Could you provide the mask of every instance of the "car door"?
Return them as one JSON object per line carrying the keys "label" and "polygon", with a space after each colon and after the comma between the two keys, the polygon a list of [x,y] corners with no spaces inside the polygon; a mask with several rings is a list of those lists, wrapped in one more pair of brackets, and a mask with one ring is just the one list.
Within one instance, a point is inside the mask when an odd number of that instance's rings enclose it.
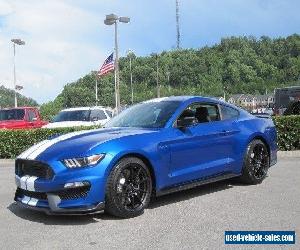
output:
{"label": "car door", "polygon": [[38,127],[38,118],[36,113],[35,110],[31,109],[28,109],[28,115],[29,127],[34,128]]}
{"label": "car door", "polygon": [[[171,184],[177,184],[183,182],[204,178],[212,177],[216,175],[220,175],[229,172],[228,158],[231,148],[230,136],[228,132],[230,129],[229,124],[221,120],[219,108],[217,104],[213,103],[195,103],[187,107],[187,108],[184,112],[194,116],[194,122],[189,126],[180,129],[174,128],[174,138],[170,144],[169,147],[171,157],[170,162],[170,174]],[[183,119],[180,115],[178,119]]]}
{"label": "car door", "polygon": [[222,124],[224,124],[224,128],[226,125],[226,133],[229,140],[230,144],[228,144],[228,147],[230,147],[228,151],[229,153],[228,157],[229,169],[236,173],[236,169],[239,169],[241,164],[241,148],[239,147],[240,135],[241,130],[238,124],[239,111],[236,109],[232,107],[230,107],[224,104],[220,104],[219,107],[221,115]]}

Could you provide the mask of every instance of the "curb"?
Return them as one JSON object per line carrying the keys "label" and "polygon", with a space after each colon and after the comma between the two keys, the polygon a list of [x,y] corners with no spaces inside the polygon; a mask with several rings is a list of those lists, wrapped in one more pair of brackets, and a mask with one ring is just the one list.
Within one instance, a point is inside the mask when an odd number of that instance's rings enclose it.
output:
{"label": "curb", "polygon": [[0,164],[3,164],[12,163],[16,160],[14,159],[0,159]]}
{"label": "curb", "polygon": [[297,150],[293,151],[278,151],[277,154],[278,157],[300,157],[300,150]]}
{"label": "curb", "polygon": [[[277,154],[278,157],[300,157],[300,150],[297,150],[293,151],[278,151]],[[0,167],[1,165],[2,164],[7,164],[14,163],[15,159],[0,159]]]}

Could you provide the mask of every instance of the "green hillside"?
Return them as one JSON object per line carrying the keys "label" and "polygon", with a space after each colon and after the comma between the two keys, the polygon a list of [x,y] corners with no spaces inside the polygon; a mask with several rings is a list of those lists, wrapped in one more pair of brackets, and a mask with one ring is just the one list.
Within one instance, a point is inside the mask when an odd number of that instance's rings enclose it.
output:
{"label": "green hillside", "polygon": [[[275,87],[299,84],[300,80],[300,35],[296,34],[283,38],[272,39],[264,36],[259,39],[252,37],[232,37],[222,39],[220,43],[213,46],[196,49],[188,49],[174,50],[158,54],[159,66],[159,82],[161,86],[161,96],[176,95],[199,95],[222,96],[225,90],[227,95],[241,93],[261,94],[267,91],[272,91]],[[42,110],[49,117],[63,107],[95,105],[95,76],[91,73],[74,82],[67,84],[60,95],[53,102],[43,105]],[[156,54],[143,57],[137,57],[133,55],[133,66],[134,102],[145,100],[156,96]],[[99,79],[99,104],[114,106],[114,86],[113,73]],[[130,84],[129,57],[120,58],[121,104],[130,103]],[[170,80],[168,83],[168,71]]]}
{"label": "green hillside", "polygon": [[[14,91],[10,89],[5,88],[4,86],[0,86],[0,108],[7,107],[14,107]],[[18,104],[18,106],[37,106],[38,104],[35,100],[31,99],[19,94],[17,94]]]}

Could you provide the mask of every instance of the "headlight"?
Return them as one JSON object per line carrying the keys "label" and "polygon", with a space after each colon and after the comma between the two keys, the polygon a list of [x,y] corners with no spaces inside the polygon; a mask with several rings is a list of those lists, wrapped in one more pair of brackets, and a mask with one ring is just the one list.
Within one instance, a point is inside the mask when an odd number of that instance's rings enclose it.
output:
{"label": "headlight", "polygon": [[63,163],[66,167],[71,168],[78,168],[83,167],[96,165],[98,163],[105,157],[105,154],[96,154],[98,155],[94,155],[86,157],[76,158],[66,159],[62,160]]}

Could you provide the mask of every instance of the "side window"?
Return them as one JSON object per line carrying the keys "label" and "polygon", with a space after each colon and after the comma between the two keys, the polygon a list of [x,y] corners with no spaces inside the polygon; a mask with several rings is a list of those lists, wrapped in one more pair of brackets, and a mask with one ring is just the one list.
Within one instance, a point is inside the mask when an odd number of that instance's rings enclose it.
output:
{"label": "side window", "polygon": [[220,120],[220,116],[219,114],[218,107],[215,105],[203,105],[205,106],[201,106],[207,109],[208,113],[208,114],[210,121],[216,121]]}
{"label": "side window", "polygon": [[112,116],[112,112],[108,110],[106,110],[106,112],[111,119]]}
{"label": "side window", "polygon": [[107,118],[103,110],[91,110],[91,112],[90,117],[91,121],[103,120]]}
{"label": "side window", "polygon": [[35,121],[37,118],[36,113],[32,110],[28,110],[28,118],[30,122]]}
{"label": "side window", "polygon": [[184,110],[178,119],[178,120],[182,120],[186,119],[190,120],[192,124],[196,124],[209,122],[218,121],[220,120],[220,116],[218,108],[218,106],[214,104],[198,103],[196,103],[191,105],[186,109]]}
{"label": "side window", "polygon": [[239,112],[235,109],[227,106],[220,105],[221,109],[222,116],[222,120],[234,119],[235,118],[239,116]]}

